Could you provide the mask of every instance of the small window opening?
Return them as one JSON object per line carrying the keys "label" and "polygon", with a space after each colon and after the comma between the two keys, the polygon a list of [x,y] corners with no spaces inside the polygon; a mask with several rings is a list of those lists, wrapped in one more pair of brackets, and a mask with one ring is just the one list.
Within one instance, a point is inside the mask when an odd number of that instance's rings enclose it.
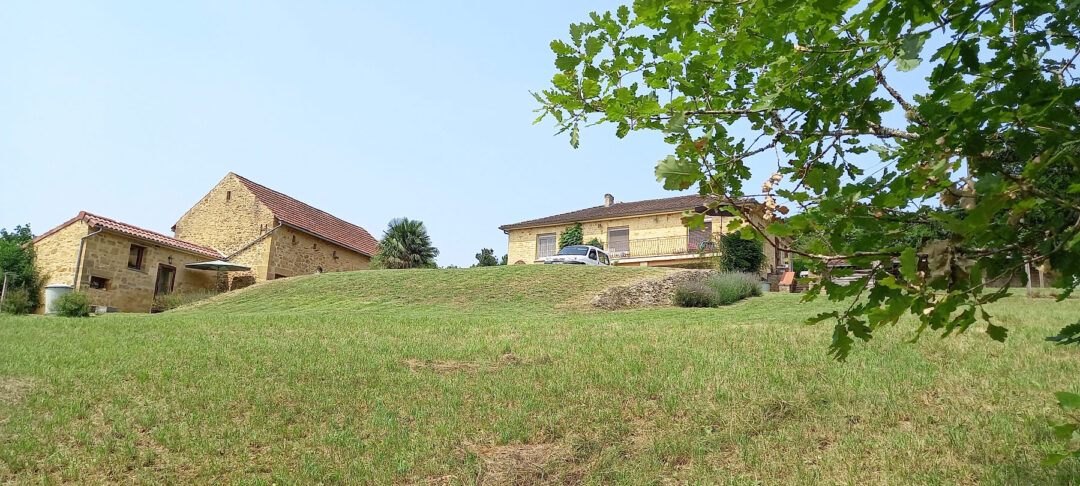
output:
{"label": "small window opening", "polygon": [[335,259],[339,258],[338,257],[336,254],[336,250],[335,249],[332,253],[332,257]]}
{"label": "small window opening", "polygon": [[292,235],[292,244],[296,244],[297,242],[297,240],[296,235]]}
{"label": "small window opening", "polygon": [[128,268],[139,270],[142,270],[144,254],[146,248],[142,246],[133,244],[130,246],[129,255]]}
{"label": "small window opening", "polygon": [[227,191],[226,196],[226,201],[230,201],[231,199],[231,191]]}
{"label": "small window opening", "polygon": [[312,249],[317,249],[317,243],[313,243]]}
{"label": "small window opening", "polygon": [[105,278],[91,275],[89,285],[91,289],[107,290],[109,280]]}

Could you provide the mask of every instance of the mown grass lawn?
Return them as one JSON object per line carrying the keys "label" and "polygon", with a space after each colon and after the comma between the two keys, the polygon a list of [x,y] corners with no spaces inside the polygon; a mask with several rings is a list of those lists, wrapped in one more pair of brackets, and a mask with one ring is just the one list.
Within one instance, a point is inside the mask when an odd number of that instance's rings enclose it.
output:
{"label": "mown grass lawn", "polygon": [[162,315],[111,315],[79,320],[50,317],[0,318],[0,482],[251,483],[608,483],[639,484],[679,482],[722,484],[918,483],[1049,484],[1080,482],[1080,464],[1068,461],[1053,469],[1038,465],[1044,454],[1059,446],[1045,424],[1056,416],[1052,391],[1079,391],[1080,350],[1053,346],[1043,338],[1080,316],[1080,301],[1010,297],[990,310],[1011,332],[1006,344],[993,342],[978,329],[944,341],[928,335],[918,344],[905,344],[913,327],[902,325],[861,346],[845,364],[826,356],[831,327],[801,325],[802,320],[835,304],[799,304],[799,295],[770,294],[721,309],[655,309],[610,312],[586,309],[587,299],[608,285],[661,274],[660,270],[530,266],[455,270],[329,274],[273,282]]}

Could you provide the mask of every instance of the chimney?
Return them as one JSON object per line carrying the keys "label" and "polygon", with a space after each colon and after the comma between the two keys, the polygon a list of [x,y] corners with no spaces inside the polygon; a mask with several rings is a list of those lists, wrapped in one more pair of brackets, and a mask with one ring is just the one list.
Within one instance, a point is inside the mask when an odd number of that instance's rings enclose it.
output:
{"label": "chimney", "polygon": [[612,194],[605,194],[604,197],[604,205],[605,207],[609,207],[613,205],[614,203],[614,198]]}

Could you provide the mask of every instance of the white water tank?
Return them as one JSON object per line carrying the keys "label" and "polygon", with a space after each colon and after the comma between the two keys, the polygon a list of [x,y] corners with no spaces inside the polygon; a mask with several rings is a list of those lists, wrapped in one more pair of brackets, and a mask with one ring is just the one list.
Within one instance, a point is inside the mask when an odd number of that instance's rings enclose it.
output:
{"label": "white water tank", "polygon": [[52,314],[56,312],[53,308],[54,301],[63,295],[71,293],[73,289],[72,285],[54,284],[45,286],[45,309],[47,314]]}

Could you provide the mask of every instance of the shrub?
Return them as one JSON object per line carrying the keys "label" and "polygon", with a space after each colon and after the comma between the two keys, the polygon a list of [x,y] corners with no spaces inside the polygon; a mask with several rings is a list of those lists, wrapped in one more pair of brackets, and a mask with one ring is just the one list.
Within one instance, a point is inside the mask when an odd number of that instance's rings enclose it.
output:
{"label": "shrub", "polygon": [[567,246],[580,245],[583,243],[583,229],[581,223],[575,223],[574,225],[566,228],[559,237],[559,250]]}
{"label": "shrub", "polygon": [[721,269],[728,272],[745,272],[756,273],[761,267],[764,262],[764,255],[761,242],[755,239],[743,239],[740,232],[732,232],[724,235],[721,240],[722,251],[721,258]]}
{"label": "shrub", "polygon": [[66,317],[88,317],[91,313],[89,296],[83,292],[70,292],[59,297],[53,303],[53,309],[58,315]]}
{"label": "shrub", "polygon": [[691,282],[681,284],[676,288],[673,300],[676,305],[682,307],[714,307],[718,305],[718,299],[715,290],[702,282]]}
{"label": "shrub", "polygon": [[[0,273],[8,273],[7,285],[10,298],[10,293],[13,288],[26,288],[30,311],[37,308],[40,304],[40,296],[45,276],[41,274],[34,264],[35,252],[32,241],[33,235],[28,224],[15,227],[12,232],[0,227]],[[0,281],[4,277],[0,275]]]}
{"label": "shrub", "polygon": [[155,296],[152,305],[152,312],[160,312],[173,309],[182,306],[212,297],[220,293],[213,290],[196,290],[196,291],[181,293],[173,293]]}
{"label": "shrub", "polygon": [[591,246],[595,246],[595,247],[603,249],[604,248],[603,243],[603,242],[599,240],[600,239],[594,237],[584,244]]}
{"label": "shrub", "polygon": [[715,292],[718,305],[727,305],[751,296],[757,296],[761,295],[761,286],[760,279],[756,274],[737,272],[727,272],[712,276],[706,281],[707,286]]}
{"label": "shrub", "polygon": [[7,314],[28,314],[35,308],[34,304],[31,300],[29,291],[24,288],[17,288],[13,289],[9,288],[0,307],[0,311]]}

